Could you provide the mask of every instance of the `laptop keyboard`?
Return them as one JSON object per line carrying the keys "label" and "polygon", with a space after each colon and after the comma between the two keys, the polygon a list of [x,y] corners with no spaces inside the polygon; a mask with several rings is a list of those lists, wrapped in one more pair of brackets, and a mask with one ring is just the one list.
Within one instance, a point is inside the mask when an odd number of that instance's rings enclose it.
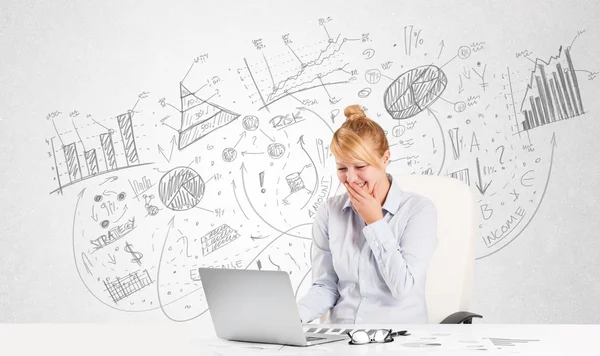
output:
{"label": "laptop keyboard", "polygon": [[306,341],[308,342],[313,341],[327,339],[323,337],[307,336],[306,336]]}

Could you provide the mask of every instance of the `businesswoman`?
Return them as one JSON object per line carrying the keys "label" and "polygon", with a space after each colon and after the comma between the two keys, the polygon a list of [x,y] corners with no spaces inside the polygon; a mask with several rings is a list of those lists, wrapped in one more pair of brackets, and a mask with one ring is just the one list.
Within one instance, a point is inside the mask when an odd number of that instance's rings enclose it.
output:
{"label": "businesswoman", "polygon": [[383,130],[377,123],[368,118],[358,105],[352,105],[343,110],[347,119],[334,134],[330,147],[336,161],[338,179],[345,185],[346,193],[328,198],[327,202],[320,206],[314,220],[311,256],[312,262],[312,284],[309,290],[298,302],[298,308],[302,321],[306,323],[318,318],[330,309],[330,322],[347,324],[360,323],[428,323],[428,316],[425,297],[426,272],[428,264],[437,244],[437,214],[433,203],[425,197],[404,191],[386,170],[390,160],[389,146]]}

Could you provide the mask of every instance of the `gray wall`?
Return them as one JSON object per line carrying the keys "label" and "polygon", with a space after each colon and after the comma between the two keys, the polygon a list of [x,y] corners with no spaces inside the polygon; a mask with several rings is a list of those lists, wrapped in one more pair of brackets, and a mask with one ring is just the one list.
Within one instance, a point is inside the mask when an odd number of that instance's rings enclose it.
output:
{"label": "gray wall", "polygon": [[[0,25],[0,146],[2,211],[0,245],[0,322],[53,322],[170,320],[207,322],[206,305],[195,269],[202,266],[287,270],[298,295],[308,288],[310,232],[313,210],[337,189],[333,158],[327,152],[332,133],[341,124],[345,105],[358,103],[388,131],[394,170],[406,173],[450,175],[469,183],[478,197],[481,212],[472,310],[485,315],[484,323],[598,323],[600,319],[600,240],[596,239],[599,183],[597,99],[600,63],[597,2],[517,1],[361,2],[265,2],[210,5],[192,1],[173,4],[123,4],[120,0],[91,4],[64,2],[14,2],[2,6]],[[531,98],[540,97],[541,115],[525,124]],[[396,79],[406,79],[417,100],[409,99]],[[558,73],[553,87],[557,63],[561,64],[565,87]],[[425,73],[411,70],[430,65]]]}

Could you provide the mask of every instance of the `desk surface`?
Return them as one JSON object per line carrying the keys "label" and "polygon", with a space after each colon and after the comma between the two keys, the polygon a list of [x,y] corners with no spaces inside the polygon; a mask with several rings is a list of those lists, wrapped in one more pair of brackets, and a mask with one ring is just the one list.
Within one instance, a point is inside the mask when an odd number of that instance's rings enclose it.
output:
{"label": "desk surface", "polygon": [[[105,356],[126,355],[146,356],[203,355],[323,355],[327,354],[364,355],[375,353],[386,355],[464,355],[467,349],[469,355],[600,355],[600,325],[498,325],[484,324],[462,325],[410,325],[384,326],[396,330],[408,330],[411,336],[397,337],[393,343],[352,346],[343,341],[307,347],[299,347],[244,343],[221,340],[216,337],[211,325],[201,326],[183,323],[170,323],[146,324],[0,324],[0,355],[101,355]],[[355,329],[381,328],[381,325],[310,325],[304,329],[317,328],[316,332],[335,333],[348,328]]]}

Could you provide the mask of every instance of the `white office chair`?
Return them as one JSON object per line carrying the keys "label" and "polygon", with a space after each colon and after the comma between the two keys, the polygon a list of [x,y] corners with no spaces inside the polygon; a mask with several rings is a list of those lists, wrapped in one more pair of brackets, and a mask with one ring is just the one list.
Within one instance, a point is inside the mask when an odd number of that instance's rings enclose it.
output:
{"label": "white office chair", "polygon": [[432,200],[438,210],[438,245],[428,268],[426,288],[426,299],[430,323],[461,323],[470,324],[473,318],[482,316],[468,311],[471,298],[474,272],[476,238],[478,219],[475,196],[469,186],[461,181],[450,177],[429,175],[399,175],[393,174],[394,178],[403,191],[409,191],[422,195]]}
{"label": "white office chair", "polygon": [[[429,175],[409,175],[395,174],[388,170],[403,191],[410,191],[427,197],[435,204],[438,214],[438,245],[428,268],[426,288],[426,300],[430,323],[455,324],[471,324],[473,317],[483,317],[468,311],[472,290],[474,271],[476,236],[478,221],[475,197],[469,186],[461,181],[450,177]],[[323,324],[328,320],[329,311],[319,319]],[[342,185],[335,194],[341,194],[345,193],[345,189]]]}

